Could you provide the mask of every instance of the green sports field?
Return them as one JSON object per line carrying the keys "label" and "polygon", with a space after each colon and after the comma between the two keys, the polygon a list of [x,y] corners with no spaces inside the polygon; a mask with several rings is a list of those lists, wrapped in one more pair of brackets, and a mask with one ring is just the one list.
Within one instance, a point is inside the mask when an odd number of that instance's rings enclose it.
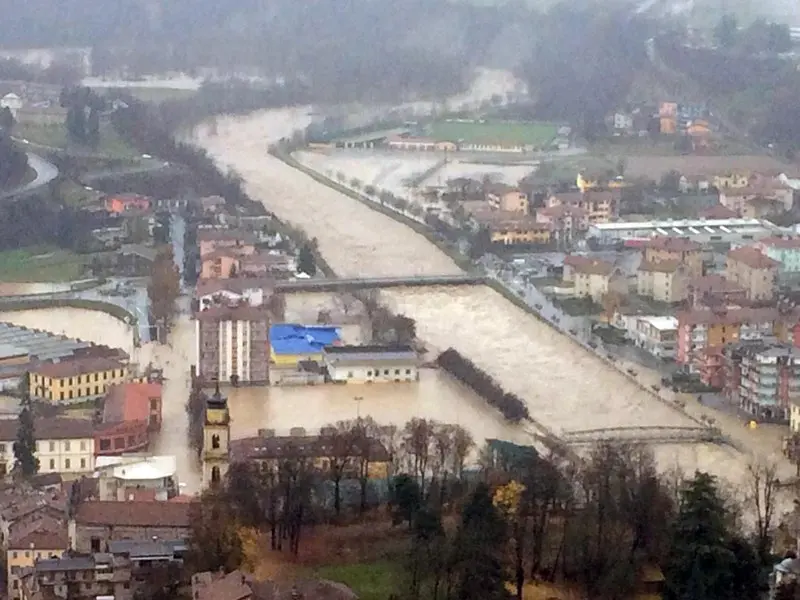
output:
{"label": "green sports field", "polygon": [[519,122],[501,121],[475,122],[471,123],[467,122],[435,121],[430,127],[430,136],[437,140],[481,144],[521,145],[544,146],[555,138],[558,130],[558,125],[544,122]]}

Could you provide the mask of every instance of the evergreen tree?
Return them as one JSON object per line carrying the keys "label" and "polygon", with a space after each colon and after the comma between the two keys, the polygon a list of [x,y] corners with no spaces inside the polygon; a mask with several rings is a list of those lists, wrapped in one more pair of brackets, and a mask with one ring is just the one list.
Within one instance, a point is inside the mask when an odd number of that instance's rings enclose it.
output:
{"label": "evergreen tree", "polygon": [[460,600],[506,600],[511,597],[505,585],[506,579],[505,551],[507,538],[505,524],[493,504],[488,486],[480,483],[462,511],[462,522],[455,541],[454,556],[454,568],[456,597]]}
{"label": "evergreen tree", "polygon": [[308,244],[304,244],[300,249],[297,262],[297,270],[310,276],[316,275],[317,269],[314,256],[312,251]]}
{"label": "evergreen tree", "polygon": [[3,107],[0,111],[0,129],[1,129],[10,134],[12,132],[15,120],[13,115],[8,107]]}
{"label": "evergreen tree", "polygon": [[13,450],[15,458],[15,472],[24,478],[33,477],[39,470],[39,461],[35,455],[36,445],[34,433],[34,421],[33,410],[30,397],[30,377],[27,372],[22,378],[20,391],[22,396],[17,438],[13,446]]}
{"label": "evergreen tree", "polygon": [[707,473],[696,472],[694,479],[688,482],[681,494],[679,513],[674,525],[665,571],[665,600],[725,600],[738,597],[735,573],[737,567],[737,554],[734,550],[732,537],[729,533],[727,523],[727,510],[724,503],[719,497],[715,478]]}

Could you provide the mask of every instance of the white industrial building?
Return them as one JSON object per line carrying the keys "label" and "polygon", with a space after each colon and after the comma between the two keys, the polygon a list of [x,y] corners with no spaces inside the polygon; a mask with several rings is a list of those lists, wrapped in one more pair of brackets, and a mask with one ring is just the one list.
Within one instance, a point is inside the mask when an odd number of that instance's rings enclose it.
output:
{"label": "white industrial building", "polygon": [[729,219],[695,219],[629,222],[598,223],[589,226],[588,237],[596,239],[599,244],[606,245],[633,240],[646,240],[659,236],[684,237],[700,243],[734,243],[741,244],[771,236],[780,231],[778,227],[767,221],[751,218],[733,218]]}
{"label": "white industrial building", "polygon": [[97,456],[94,476],[98,481],[98,492],[100,501],[118,501],[123,502],[133,498],[139,490],[150,490],[154,492],[156,500],[164,501],[177,495],[179,486],[177,472],[177,461],[175,456],[151,456],[139,454],[116,456]]}
{"label": "white industrial building", "polygon": [[328,377],[334,382],[343,383],[373,383],[404,382],[417,381],[419,376],[419,361],[417,353],[409,346],[331,346],[325,348],[323,352],[323,361],[328,373]]}

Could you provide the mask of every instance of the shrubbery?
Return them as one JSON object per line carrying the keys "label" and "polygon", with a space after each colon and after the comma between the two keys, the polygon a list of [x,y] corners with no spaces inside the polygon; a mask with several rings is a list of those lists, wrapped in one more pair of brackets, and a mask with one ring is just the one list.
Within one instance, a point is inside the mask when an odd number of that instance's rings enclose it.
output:
{"label": "shrubbery", "polygon": [[437,357],[437,364],[461,382],[471,388],[491,405],[500,411],[506,419],[516,423],[524,419],[530,419],[528,408],[520,398],[514,394],[505,392],[493,378],[453,348],[449,348]]}

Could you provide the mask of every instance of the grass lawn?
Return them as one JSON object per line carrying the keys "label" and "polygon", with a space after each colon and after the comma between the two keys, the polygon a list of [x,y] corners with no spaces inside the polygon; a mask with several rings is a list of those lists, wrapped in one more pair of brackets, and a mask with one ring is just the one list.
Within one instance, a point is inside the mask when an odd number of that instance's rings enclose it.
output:
{"label": "grass lawn", "polygon": [[[119,158],[137,158],[141,155],[120,137],[110,124],[105,123],[101,124],[99,142],[96,148],[81,146],[68,142],[66,129],[65,125],[46,125],[19,123],[14,126],[13,134],[15,138],[28,140],[31,144],[35,144],[68,150],[73,149],[77,152],[102,155]],[[19,144],[24,148],[25,144]]]}
{"label": "grass lawn", "polygon": [[82,276],[85,263],[84,258],[68,251],[47,247],[32,247],[27,248],[0,252],[0,282],[46,282],[69,281],[78,279]]}
{"label": "grass lawn", "polygon": [[188,98],[196,94],[198,90],[186,89],[158,88],[157,87],[126,87],[123,91],[144,102],[152,102],[157,103],[172,100],[179,100]]}
{"label": "grass lawn", "polygon": [[524,145],[543,146],[549,143],[556,136],[558,129],[557,125],[545,122],[530,122],[490,121],[483,123],[471,123],[436,121],[430,125],[430,135],[435,139],[448,141],[483,144]]}
{"label": "grass lawn", "polygon": [[395,561],[386,561],[325,566],[315,569],[314,576],[342,583],[350,587],[358,596],[360,600],[387,600],[391,594],[396,594],[401,585],[402,566]]}

